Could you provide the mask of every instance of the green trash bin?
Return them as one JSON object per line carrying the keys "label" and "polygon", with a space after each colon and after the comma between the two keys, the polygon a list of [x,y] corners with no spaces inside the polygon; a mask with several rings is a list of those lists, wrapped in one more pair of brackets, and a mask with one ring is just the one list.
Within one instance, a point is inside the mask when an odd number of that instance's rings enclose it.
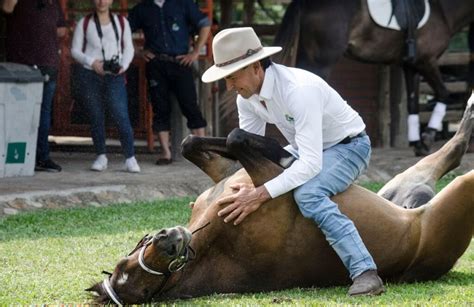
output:
{"label": "green trash bin", "polygon": [[0,63],[0,178],[4,177],[23,176],[32,176],[34,172],[37,138],[42,98],[43,86],[44,78],[39,70],[29,66],[13,63]]}

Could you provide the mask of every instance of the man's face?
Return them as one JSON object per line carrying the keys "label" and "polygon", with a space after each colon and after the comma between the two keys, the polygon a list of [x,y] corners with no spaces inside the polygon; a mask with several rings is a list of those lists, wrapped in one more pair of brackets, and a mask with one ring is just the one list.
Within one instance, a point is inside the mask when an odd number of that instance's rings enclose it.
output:
{"label": "man's face", "polygon": [[228,91],[235,91],[244,98],[247,99],[254,94],[258,94],[261,88],[263,81],[263,70],[262,70],[259,62],[257,62],[247,66],[232,74],[226,77],[225,76],[226,86]]}
{"label": "man's face", "polygon": [[106,12],[112,4],[113,2],[113,0],[94,0],[94,3],[98,12]]}

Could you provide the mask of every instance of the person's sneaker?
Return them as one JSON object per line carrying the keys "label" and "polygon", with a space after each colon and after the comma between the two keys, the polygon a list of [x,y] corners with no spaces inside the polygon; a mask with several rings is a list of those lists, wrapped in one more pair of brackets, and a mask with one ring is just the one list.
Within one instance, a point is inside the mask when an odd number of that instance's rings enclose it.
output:
{"label": "person's sneaker", "polygon": [[368,270],[358,276],[354,279],[353,283],[349,289],[348,294],[351,296],[367,295],[370,296],[374,295],[378,295],[386,291],[384,287],[381,279],[378,275],[376,270]]}
{"label": "person's sneaker", "polygon": [[35,167],[35,171],[40,171],[55,172],[59,172],[62,170],[61,166],[60,166],[50,159],[42,161],[36,161]]}
{"label": "person's sneaker", "polygon": [[100,154],[102,155],[98,155],[96,159],[93,163],[90,169],[94,171],[96,171],[100,172],[106,170],[107,168],[108,161],[106,155],[104,154]]}
{"label": "person's sneaker", "polygon": [[131,173],[138,173],[141,171],[139,166],[135,157],[134,156],[127,159],[126,160],[124,166],[124,170]]}

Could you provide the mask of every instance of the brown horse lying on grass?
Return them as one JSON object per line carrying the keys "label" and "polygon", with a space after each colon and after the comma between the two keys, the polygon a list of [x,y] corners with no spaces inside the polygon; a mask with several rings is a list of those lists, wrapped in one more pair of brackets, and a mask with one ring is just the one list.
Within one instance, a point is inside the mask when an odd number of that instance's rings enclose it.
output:
{"label": "brown horse lying on grass", "polygon": [[[154,302],[160,300],[201,296],[214,293],[257,292],[297,287],[344,285],[350,282],[346,269],[315,224],[301,215],[290,193],[269,201],[237,227],[223,222],[216,214],[220,209],[214,204],[218,198],[233,193],[229,185],[238,182],[252,182],[259,185],[280,173],[291,158],[275,141],[236,129],[226,138],[210,138],[188,137],[183,143],[183,154],[212,178],[216,184],[198,197],[193,207],[188,229],[179,226],[162,230],[153,236],[146,236],[129,255],[120,261],[111,276],[88,289],[96,294],[95,302],[123,304]],[[423,159],[388,183],[378,195],[356,185],[333,197],[342,211],[354,221],[366,245],[378,266],[378,271],[382,279],[399,282],[408,282],[436,279],[448,272],[469,246],[474,230],[474,171],[458,177],[434,197],[434,183],[448,171],[458,166],[470,139],[474,118],[474,95],[471,97],[456,135],[437,152]],[[407,209],[402,207],[416,207],[422,204],[419,208]]]}

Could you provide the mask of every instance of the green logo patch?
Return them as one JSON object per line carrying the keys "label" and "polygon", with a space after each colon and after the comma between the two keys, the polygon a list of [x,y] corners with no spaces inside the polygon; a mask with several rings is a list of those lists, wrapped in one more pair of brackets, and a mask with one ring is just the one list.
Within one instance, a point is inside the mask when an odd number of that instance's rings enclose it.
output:
{"label": "green logo patch", "polygon": [[26,150],[26,142],[20,142],[16,143],[8,143],[6,160],[5,164],[21,164],[25,162]]}

